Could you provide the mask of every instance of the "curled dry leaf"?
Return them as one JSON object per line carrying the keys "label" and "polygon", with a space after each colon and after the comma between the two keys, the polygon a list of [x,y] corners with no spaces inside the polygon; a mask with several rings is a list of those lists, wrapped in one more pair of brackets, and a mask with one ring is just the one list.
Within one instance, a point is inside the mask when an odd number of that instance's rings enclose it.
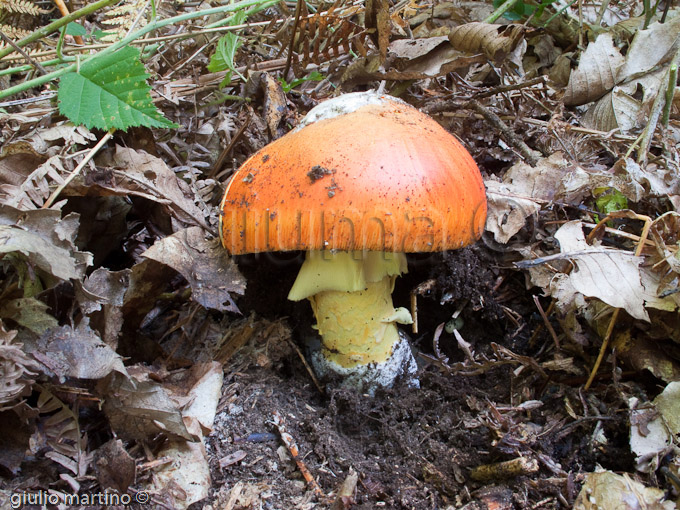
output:
{"label": "curled dry leaf", "polygon": [[609,471],[587,473],[585,481],[574,504],[574,510],[632,510],[642,508],[649,510],[672,510],[676,508],[672,501],[664,501],[664,491],[654,488],[646,487],[642,484],[631,479],[627,474],[619,475]]}
{"label": "curled dry leaf", "polygon": [[88,316],[93,312],[101,310],[103,305],[111,305],[119,307],[123,305],[124,296],[129,284],[130,270],[113,271],[100,267],[93,271],[81,284],[76,286],[76,294],[81,311]]}
{"label": "curled dry leaf", "polygon": [[649,292],[642,284],[639,265],[642,261],[642,257],[635,257],[632,252],[601,247],[593,247],[586,242],[581,221],[570,221],[562,226],[554,235],[559,242],[561,252],[574,262],[575,268],[571,273],[558,280],[554,280],[550,291],[562,303],[570,302],[573,296],[569,295],[575,292],[587,297],[596,298],[611,306],[623,309],[637,319],[649,321],[649,316],[645,307],[648,303],[659,299],[656,295]]}
{"label": "curled dry leaf", "polygon": [[115,433],[124,439],[146,440],[160,433],[196,442],[200,437],[189,432],[184,423],[181,408],[187,404],[188,400],[186,396],[176,395],[161,384],[150,379],[148,369],[140,366],[128,367],[129,378],[115,371],[98,385],[99,393],[106,396],[103,408]]}
{"label": "curled dry leaf", "polygon": [[92,254],[85,252],[80,252],[74,244],[79,222],[79,215],[71,213],[62,219],[60,211],[50,210],[21,211],[12,207],[0,205],[0,254],[21,253],[31,265],[60,280],[80,279],[84,276],[86,268],[92,263]]}
{"label": "curled dry leaf", "polygon": [[30,392],[31,387],[34,382],[32,378],[39,373],[39,365],[32,359],[28,357],[22,348],[22,344],[13,342],[18,331],[6,331],[1,321],[0,324],[0,411],[3,405],[9,404]]}
{"label": "curled dry leaf", "polygon": [[534,167],[521,161],[511,167],[503,177],[503,183],[491,180],[486,181],[488,208],[486,230],[492,232],[496,241],[503,244],[507,243],[509,239],[523,228],[528,217],[538,213],[542,203],[547,203],[568,194],[568,190],[564,189],[562,181],[567,179],[577,169],[574,165],[566,160],[561,152],[556,152],[548,158],[541,158]]}
{"label": "curled dry leaf", "polygon": [[505,245],[512,237],[523,228],[526,223],[526,218],[539,212],[541,207],[539,203],[517,192],[512,184],[490,181],[486,181],[488,211],[485,229],[493,234],[496,241]]}
{"label": "curled dry leaf", "polygon": [[615,46],[611,35],[606,33],[599,36],[594,43],[590,43],[582,55],[577,69],[572,72],[563,99],[564,105],[581,105],[598,99],[614,87],[619,69],[624,62],[624,58]]}
{"label": "curled dry leaf", "polygon": [[648,73],[658,66],[669,63],[680,46],[680,16],[676,15],[663,23],[658,22],[651,24],[647,30],[638,30],[627,52],[625,62],[618,72],[617,81],[621,83]]}
{"label": "curled dry leaf", "polygon": [[398,70],[391,70],[385,73],[394,79],[411,79],[439,76],[460,68],[466,67],[481,60],[466,56],[460,51],[449,45],[447,35],[434,37],[415,39],[398,39],[392,42],[389,47],[389,64]]}
{"label": "curled dry leaf", "polygon": [[45,203],[52,191],[51,186],[59,186],[65,182],[63,175],[68,172],[64,169],[60,156],[53,156],[33,170],[33,165],[23,168],[18,166],[22,163],[17,162],[13,166],[14,168],[7,170],[15,172],[17,176],[28,171],[19,182],[0,184],[0,199],[6,205],[22,210],[38,209]]}
{"label": "curled dry leaf", "polygon": [[123,364],[121,356],[103,342],[99,337],[89,326],[87,320],[83,320],[75,329],[70,326],[64,326],[48,330],[36,341],[35,345],[27,346],[27,350],[45,367],[47,371],[54,374],[62,381],[67,377],[81,379],[102,379],[114,371],[121,374],[126,374],[126,370]]}
{"label": "curled dry leaf", "polygon": [[186,278],[192,289],[192,295],[197,302],[206,307],[218,310],[238,312],[238,308],[231,297],[231,293],[243,294],[246,283],[235,264],[217,240],[207,241],[203,230],[197,227],[190,227],[158,241],[150,248],[144,252],[143,256],[169,266],[176,270]]}
{"label": "curled dry leaf", "polygon": [[472,22],[452,29],[449,34],[449,40],[452,46],[458,50],[469,53],[484,53],[488,58],[497,63],[503,61],[507,55],[511,54],[523,40],[525,30],[522,25],[497,25],[479,22]]}
{"label": "curled dry leaf", "polygon": [[155,471],[151,484],[147,486],[147,490],[162,494],[166,497],[172,497],[171,507],[180,510],[186,509],[190,505],[207,497],[211,484],[210,469],[205,448],[202,442],[193,443],[175,440],[171,441],[158,452],[158,456],[171,460]]}
{"label": "curled dry leaf", "polygon": [[196,225],[210,231],[204,219],[210,215],[208,206],[202,203],[188,185],[169,168],[164,161],[145,152],[117,146],[115,152],[107,154],[98,160],[97,170],[88,172],[85,178],[75,179],[68,191],[73,194],[92,194],[94,190],[99,190],[101,195],[138,196],[160,204],[165,208],[173,220],[180,223],[174,230],[178,230],[186,225]]}
{"label": "curled dry leaf", "polygon": [[112,439],[98,448],[93,453],[94,466],[97,477],[97,480],[102,488],[107,489],[113,489],[122,494],[126,493],[129,486],[133,484],[135,480],[136,468],[135,460],[131,457],[124,447],[121,439]]}
{"label": "curled dry leaf", "polygon": [[182,415],[188,431],[196,437],[207,435],[211,432],[221,394],[223,378],[222,364],[215,361],[195,364],[191,369],[172,373],[167,379],[165,389],[170,392],[176,397],[182,399],[187,402],[182,408]]}

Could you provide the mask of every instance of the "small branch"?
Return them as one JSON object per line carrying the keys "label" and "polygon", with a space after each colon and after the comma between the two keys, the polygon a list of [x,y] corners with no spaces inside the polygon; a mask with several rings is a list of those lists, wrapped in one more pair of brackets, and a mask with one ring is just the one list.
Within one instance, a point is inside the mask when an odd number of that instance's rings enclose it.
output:
{"label": "small branch", "polygon": [[292,435],[287,432],[282,417],[278,411],[274,411],[273,416],[273,421],[279,431],[281,438],[306,481],[318,497],[323,497],[324,493],[300,457],[298,448]]}
{"label": "small branch", "polygon": [[480,103],[474,100],[465,104],[464,107],[469,108],[480,114],[489,122],[500,131],[508,143],[514,147],[528,164],[533,167],[538,163],[538,159],[534,155],[531,150],[521,138],[494,113],[480,104]]}
{"label": "small branch", "polygon": [[[108,47],[96,54],[88,57],[82,55],[80,63],[84,62],[87,58],[100,57],[114,52],[130,44],[148,33],[166,26],[200,17],[227,12],[231,12],[256,5],[262,10],[274,4],[279,0],[243,0],[236,3],[195,12],[187,13],[149,24]],[[0,99],[5,98],[33,87],[40,86],[76,69],[76,64],[72,64],[35,79],[27,81],[19,85],[0,91]],[[99,4],[105,5],[117,0],[100,0],[97,4],[93,4],[87,8]],[[32,34],[27,38],[21,40],[17,44],[32,38],[28,43],[41,37],[33,37],[38,31]],[[3,54],[0,50],[0,58],[14,50],[10,48]],[[46,29],[58,23],[54,22],[46,27]],[[84,10],[75,11],[71,16]],[[62,18],[59,22],[68,18]],[[62,22],[59,27],[64,26]]]}
{"label": "small branch", "polygon": [[[621,308],[616,308],[613,313],[606,332],[597,358],[586,383],[583,390],[588,390],[595,378],[608,347],[609,342]],[[634,253],[636,257],[640,256],[648,236],[653,221],[650,217],[633,213],[634,219],[640,220],[645,222],[643,229],[640,236],[640,240]],[[611,213],[601,220],[588,236],[587,241],[590,242],[594,237],[596,232],[605,225],[607,221],[621,216],[623,211]]]}
{"label": "small branch", "polygon": [[673,102],[674,94],[677,85],[678,65],[679,64],[675,63],[670,66],[669,71],[668,85],[666,90],[665,97],[665,103],[662,116],[662,125],[667,128],[669,121],[671,108]]}
{"label": "small branch", "polygon": [[534,295],[533,298],[536,306],[544,322],[544,324],[553,339],[555,346],[559,351],[560,348],[559,340],[555,331],[540,303],[538,296]]}
{"label": "small branch", "polygon": [[0,31],[0,36],[4,42],[10,46],[23,57],[24,57],[31,67],[37,68],[40,74],[46,74],[47,72],[43,66],[38,62],[33,60],[30,55],[21,49],[17,44],[4,34],[4,32]]}
{"label": "small branch", "polygon": [[[54,0],[54,2],[63,17],[67,17],[70,13],[67,6],[66,5],[63,0]],[[83,37],[78,35],[74,37],[75,42],[80,45],[85,44],[82,38]]]}
{"label": "small branch", "polygon": [[301,13],[303,0],[297,0],[294,24],[292,28],[291,36],[290,41],[286,63],[283,74],[283,78],[286,79],[288,78],[288,73],[290,69],[292,58],[294,48],[295,36],[297,32],[300,20]]}
{"label": "small branch", "polygon": [[45,209],[49,208],[54,202],[59,195],[82,170],[87,164],[99,151],[112,136],[116,129],[112,129],[105,134],[102,138],[90,151],[76,168],[71,173],[68,177],[50,196],[47,201],[43,204],[42,208]]}

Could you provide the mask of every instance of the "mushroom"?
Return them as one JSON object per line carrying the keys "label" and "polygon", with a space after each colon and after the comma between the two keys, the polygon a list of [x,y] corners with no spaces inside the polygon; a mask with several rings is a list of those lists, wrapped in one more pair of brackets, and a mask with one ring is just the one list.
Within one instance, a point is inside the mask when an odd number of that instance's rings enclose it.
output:
{"label": "mushroom", "polygon": [[373,92],[345,94],[327,101],[312,109],[298,128],[261,149],[240,167],[228,184],[221,206],[220,231],[223,245],[232,255],[274,251],[306,250],[306,258],[287,298],[296,301],[309,299],[315,316],[322,346],[311,354],[313,365],[320,375],[340,374],[347,384],[372,393],[378,386],[390,387],[399,377],[416,386],[416,364],[405,334],[398,330],[395,323],[411,323],[411,316],[405,308],[394,308],[391,295],[397,276],[408,271],[405,253],[442,251],[460,248],[480,238],[486,218],[486,195],[477,165],[463,146],[436,121],[400,100]]}

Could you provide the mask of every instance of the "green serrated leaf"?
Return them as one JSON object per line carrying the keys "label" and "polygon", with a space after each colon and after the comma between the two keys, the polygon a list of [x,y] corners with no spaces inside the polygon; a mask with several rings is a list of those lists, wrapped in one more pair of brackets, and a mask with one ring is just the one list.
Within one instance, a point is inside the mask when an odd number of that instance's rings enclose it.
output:
{"label": "green serrated leaf", "polygon": [[69,22],[66,27],[66,34],[73,36],[84,36],[88,34],[85,28],[79,24],[75,22]]}
{"label": "green serrated leaf", "polygon": [[[236,70],[234,60],[236,52],[242,43],[242,39],[234,32],[229,32],[218,40],[215,52],[212,56],[207,68],[211,72],[229,71],[220,85],[221,87],[229,83],[231,77],[231,73],[236,73],[240,75]],[[246,20],[246,15],[244,11],[237,11],[228,25],[232,26],[241,24]]]}
{"label": "green serrated leaf", "polygon": [[150,94],[151,87],[145,82],[148,76],[140,59],[140,53],[138,49],[128,46],[114,53],[92,57],[82,64],[77,72],[70,72],[61,77],[58,94],[60,112],[76,124],[84,124],[88,129],[97,128],[107,130],[114,128],[124,130],[132,126],[161,127],[178,127],[162,115],[153,104]]}

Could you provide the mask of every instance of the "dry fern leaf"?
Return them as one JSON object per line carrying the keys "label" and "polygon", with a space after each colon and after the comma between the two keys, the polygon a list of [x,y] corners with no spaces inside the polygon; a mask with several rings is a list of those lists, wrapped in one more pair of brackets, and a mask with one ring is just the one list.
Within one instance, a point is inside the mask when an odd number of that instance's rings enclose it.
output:
{"label": "dry fern leaf", "polygon": [[479,22],[472,22],[452,29],[449,33],[449,41],[454,48],[460,51],[468,53],[483,53],[490,59],[497,63],[501,62],[508,54],[512,53],[523,38],[525,31],[523,26],[514,24],[506,25],[498,25]]}
{"label": "dry fern leaf", "polygon": [[44,418],[42,423],[47,444],[52,450],[44,455],[69,470],[77,477],[85,476],[92,457],[86,453],[87,441],[87,434],[81,434],[77,415],[65,404],[48,390],[43,388],[38,399],[38,409],[41,415],[55,413]]}
{"label": "dry fern leaf", "polygon": [[39,371],[39,367],[37,363],[26,355],[22,348],[22,344],[16,343],[12,343],[18,331],[6,331],[0,320],[0,405],[13,403],[21,397],[29,393],[34,382],[33,378]]}
{"label": "dry fern leaf", "polygon": [[15,13],[27,14],[35,16],[47,13],[51,11],[41,9],[35,4],[29,0],[0,0],[0,11],[5,11]]}
{"label": "dry fern leaf", "polygon": [[107,30],[113,30],[101,39],[104,41],[115,41],[123,38],[133,27],[140,28],[147,24],[147,20],[139,14],[150,5],[146,0],[128,0],[120,5],[107,11],[102,24],[108,27]]}
{"label": "dry fern leaf", "polygon": [[[27,36],[31,33],[30,31],[11,25],[0,23],[0,31],[4,33],[9,39],[17,40]],[[3,42],[2,46],[4,47],[5,45]]]}
{"label": "dry fern leaf", "polygon": [[[305,2],[301,14],[302,18],[299,23],[295,39],[294,50],[298,57],[297,61],[300,71],[311,63],[319,64],[330,61],[349,52],[353,44],[360,53],[367,35],[366,30],[348,19],[357,12],[353,5],[343,9],[342,0],[338,0],[325,12],[318,12],[309,17]],[[281,53],[288,47],[284,40]],[[297,68],[295,74],[300,74]]]}
{"label": "dry fern leaf", "polygon": [[0,185],[0,197],[5,205],[9,205],[21,210],[27,210],[38,209],[42,207],[54,188],[64,183],[64,178],[61,176],[68,173],[62,164],[61,159],[57,156],[53,156],[42,164],[27,176],[24,182],[18,185],[10,184],[4,184]]}

